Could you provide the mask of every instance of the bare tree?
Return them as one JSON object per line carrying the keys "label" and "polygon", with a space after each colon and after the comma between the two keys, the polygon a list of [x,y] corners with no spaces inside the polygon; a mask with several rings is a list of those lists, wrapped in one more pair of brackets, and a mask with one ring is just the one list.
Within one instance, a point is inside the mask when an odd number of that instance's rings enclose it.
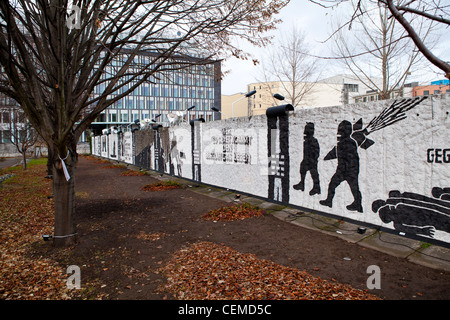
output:
{"label": "bare tree", "polygon": [[404,28],[420,52],[434,65],[443,71],[444,71],[446,78],[450,79],[450,62],[439,58],[429,48],[424,40],[417,31],[412,24],[406,17],[409,13],[410,16],[420,16],[443,25],[450,26],[450,4],[439,0],[427,1],[412,1],[404,2],[397,1],[397,5],[393,0],[378,0],[387,5],[392,15]]}
{"label": "bare tree", "polygon": [[32,127],[31,123],[27,120],[22,110],[16,108],[10,109],[9,126],[9,134],[11,143],[15,146],[18,152],[22,155],[23,161],[23,169],[26,170],[27,168],[27,162],[26,155],[29,149],[34,146],[39,136],[36,130]]}
{"label": "bare tree", "polygon": [[[445,0],[358,0],[351,18],[339,27],[336,32],[346,27],[351,28],[356,18],[360,16],[365,16],[366,12],[362,8],[365,3],[376,3],[386,6],[389,10],[390,14],[388,18],[393,19],[400,23],[406,32],[408,37],[428,61],[444,72],[445,77],[450,78],[450,62],[445,60],[432,52],[432,48],[427,44],[423,35],[420,31],[421,26],[413,22],[419,17],[442,26],[446,29],[450,24],[450,4]],[[335,7],[354,0],[308,0],[311,2],[327,8]]]}
{"label": "bare tree", "polygon": [[267,84],[265,89],[271,93],[271,98],[275,104],[276,102],[272,95],[279,92],[272,92],[271,82],[275,81],[279,82],[281,90],[286,94],[286,100],[295,107],[298,107],[308,94],[313,88],[319,77],[317,59],[311,56],[304,34],[301,30],[294,26],[288,34],[281,34],[277,37],[277,40],[271,47],[266,58],[261,62],[261,70],[263,82]]}
{"label": "bare tree", "polygon": [[[381,99],[390,99],[395,90],[403,86],[411,70],[420,63],[422,57],[407,38],[407,33],[395,19],[390,19],[389,9],[381,3],[376,3],[370,7],[365,7],[364,3],[354,2],[352,12],[364,12],[364,14],[357,14],[353,16],[352,26],[351,30],[339,28],[339,21],[337,27],[338,31],[333,38],[336,55],[357,78],[368,87],[378,93]],[[422,23],[422,34],[424,38],[429,36],[431,29],[431,24],[426,26]],[[359,52],[366,53],[361,55],[357,54]],[[344,18],[348,21],[350,17]]]}
{"label": "bare tree", "polygon": [[[30,122],[48,144],[50,157],[53,165],[53,186],[55,202],[55,212],[54,245],[72,245],[76,240],[76,230],[73,222],[74,194],[74,177],[77,158],[76,145],[81,134],[98,115],[110,105],[129,94],[145,81],[167,69],[183,68],[190,65],[211,63],[211,59],[223,58],[231,54],[245,58],[245,53],[232,45],[231,38],[238,37],[256,45],[266,45],[270,39],[263,36],[263,32],[273,29],[278,21],[273,16],[290,1],[286,0],[163,0],[91,0],[11,0],[0,2],[0,64],[4,70],[4,77],[0,79],[0,91],[16,100],[22,107]],[[134,59],[140,55],[146,55],[146,60]],[[102,89],[99,94],[93,91],[98,85]],[[203,58],[190,59],[193,54]]]}

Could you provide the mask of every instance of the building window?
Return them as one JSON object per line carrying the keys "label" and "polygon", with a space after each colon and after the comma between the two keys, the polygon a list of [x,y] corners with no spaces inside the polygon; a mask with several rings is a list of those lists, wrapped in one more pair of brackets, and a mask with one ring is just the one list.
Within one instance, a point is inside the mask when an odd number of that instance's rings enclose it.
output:
{"label": "building window", "polygon": [[128,112],[124,113],[121,114],[122,118],[121,121],[123,122],[127,122],[125,123],[129,122],[128,116]]}
{"label": "building window", "polygon": [[4,123],[9,124],[10,122],[10,113],[8,112],[2,112],[2,123]]}
{"label": "building window", "polygon": [[424,96],[428,96],[429,95],[429,91],[428,90],[424,90],[423,94]]}
{"label": "building window", "polygon": [[6,131],[3,131],[2,139],[2,143],[11,143],[10,136],[11,138],[10,132],[5,130]]}
{"label": "building window", "polygon": [[109,115],[110,117],[109,122],[117,122],[117,114],[115,113],[110,113]]}
{"label": "building window", "polygon": [[358,84],[344,84],[344,90],[347,92],[359,92],[359,89]]}

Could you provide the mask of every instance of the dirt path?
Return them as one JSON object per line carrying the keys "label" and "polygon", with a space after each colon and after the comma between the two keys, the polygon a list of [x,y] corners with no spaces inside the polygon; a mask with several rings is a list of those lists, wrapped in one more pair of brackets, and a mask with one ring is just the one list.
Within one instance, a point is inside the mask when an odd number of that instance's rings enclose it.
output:
{"label": "dirt path", "polygon": [[450,273],[428,268],[333,237],[284,222],[270,215],[259,218],[228,222],[215,222],[202,220],[200,216],[210,210],[225,205],[223,201],[193,192],[189,188],[160,192],[146,192],[139,190],[143,185],[157,181],[150,176],[120,176],[121,168],[105,169],[103,164],[96,164],[91,160],[80,158],[76,179],[76,192],[77,196],[76,215],[77,226],[80,242],[61,263],[81,265],[82,281],[97,284],[104,299],[172,299],[171,295],[157,290],[159,285],[165,281],[164,277],[155,271],[165,263],[175,251],[182,247],[201,240],[226,245],[239,252],[256,254],[259,258],[306,271],[312,275],[350,285],[355,288],[366,289],[367,267],[376,264],[381,270],[381,289],[369,291],[385,299],[450,299]]}

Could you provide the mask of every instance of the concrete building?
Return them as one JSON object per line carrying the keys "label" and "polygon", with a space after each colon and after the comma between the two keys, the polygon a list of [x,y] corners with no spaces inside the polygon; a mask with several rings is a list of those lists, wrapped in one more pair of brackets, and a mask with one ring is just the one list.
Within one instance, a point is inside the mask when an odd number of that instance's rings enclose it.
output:
{"label": "concrete building", "polygon": [[449,80],[442,80],[438,81],[435,81],[428,85],[417,86],[413,88],[413,96],[425,96],[429,95],[446,93],[450,92],[450,85]]}
{"label": "concrete building", "polygon": [[[333,106],[351,103],[355,102],[355,97],[359,95],[364,94],[370,89],[355,77],[350,75],[339,75],[321,80],[315,83],[304,83],[300,86],[307,92],[304,96],[294,107],[299,108],[322,107]],[[273,106],[285,103],[292,103],[288,97],[290,96],[289,92],[292,92],[292,85],[287,82],[282,82],[276,81],[274,82],[266,82],[252,83],[248,85],[247,90],[257,90],[257,93],[249,99],[248,104],[249,115],[253,115],[264,114],[266,109]],[[285,101],[280,101],[272,97],[275,92],[285,97]]]}
{"label": "concrete building", "polygon": [[[248,99],[245,98],[245,93],[238,93],[231,95],[222,95],[221,108],[221,118],[224,119],[234,117],[239,117],[248,116],[249,112],[248,111]],[[218,117],[217,112],[214,116],[215,121]]]}

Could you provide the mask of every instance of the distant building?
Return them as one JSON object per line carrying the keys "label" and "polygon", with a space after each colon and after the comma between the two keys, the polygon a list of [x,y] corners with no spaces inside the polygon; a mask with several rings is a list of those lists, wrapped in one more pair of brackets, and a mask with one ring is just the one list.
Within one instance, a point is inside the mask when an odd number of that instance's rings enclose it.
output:
{"label": "distant building", "polygon": [[[245,93],[239,93],[231,95],[222,95],[221,107],[221,119],[224,119],[232,117],[243,117],[249,115],[248,110],[248,100],[245,96]],[[214,119],[219,119],[217,112],[214,116]]]}
{"label": "distant building", "polygon": [[[350,75],[339,75],[324,79],[314,83],[305,83],[308,87],[305,95],[295,107],[299,108],[322,107],[354,103],[356,97],[365,93],[370,89],[355,77]],[[292,90],[290,84],[287,82],[274,81],[276,82],[262,82],[248,84],[247,91],[257,90],[257,93],[249,99],[248,104],[249,115],[265,114],[265,110],[272,106],[293,102],[288,99],[289,95],[288,92]],[[272,97],[276,92],[286,98],[283,102]]]}
{"label": "distant building", "polygon": [[413,88],[413,96],[425,96],[437,94],[448,93],[450,92],[450,87],[449,80],[442,80],[438,81],[431,82],[431,84],[429,85],[417,86]]}
{"label": "distant building", "polygon": [[[152,76],[129,94],[116,102],[101,113],[88,128],[96,134],[100,134],[102,129],[122,126],[127,131],[127,125],[137,120],[142,121],[153,118],[159,114],[157,122],[168,122],[170,114],[181,112],[188,114],[190,119],[203,118],[207,121],[212,121],[215,113],[211,107],[221,110],[221,62],[212,60],[205,65],[202,58],[177,56],[173,58],[173,63],[162,71]],[[100,80],[105,80],[120,69],[126,58],[120,55],[105,68],[104,74]],[[148,64],[153,54],[144,52],[136,56],[127,73],[133,74],[134,70],[138,70],[140,65]],[[9,119],[6,115],[0,114],[0,143],[9,143],[8,133],[4,127],[5,119]],[[101,95],[107,86],[105,81],[95,87],[91,97],[95,98]],[[107,98],[111,98],[126,91],[133,83],[123,86]],[[6,100],[0,97],[0,109],[5,106]],[[87,141],[87,136],[84,132],[80,138],[82,142]],[[187,60],[191,65],[186,67],[180,65]],[[195,107],[187,113],[186,109],[195,106]],[[19,107],[15,101],[14,106]]]}
{"label": "distant building", "polygon": [[[204,65],[200,64],[196,65],[194,60],[201,60],[200,58],[190,57],[175,57],[172,65],[152,76],[128,95],[114,103],[100,114],[90,127],[98,133],[102,129],[113,127],[124,126],[137,120],[141,121],[152,119],[159,115],[157,122],[168,122],[170,113],[186,112],[187,108],[195,106],[189,113],[189,119],[203,118],[207,121],[213,120],[214,112],[212,106],[220,110],[221,106],[221,66],[220,61],[213,61]],[[152,53],[143,53],[135,57],[134,65],[130,65],[128,72],[132,74],[134,69],[138,70],[140,65],[144,65],[149,63]],[[107,68],[105,76],[121,67],[122,60],[120,56]],[[105,84],[100,84],[94,89],[93,96],[99,96],[105,88]],[[121,87],[118,92],[111,95],[119,94],[127,90],[132,83]],[[187,59],[193,64],[187,67],[180,65]]]}

